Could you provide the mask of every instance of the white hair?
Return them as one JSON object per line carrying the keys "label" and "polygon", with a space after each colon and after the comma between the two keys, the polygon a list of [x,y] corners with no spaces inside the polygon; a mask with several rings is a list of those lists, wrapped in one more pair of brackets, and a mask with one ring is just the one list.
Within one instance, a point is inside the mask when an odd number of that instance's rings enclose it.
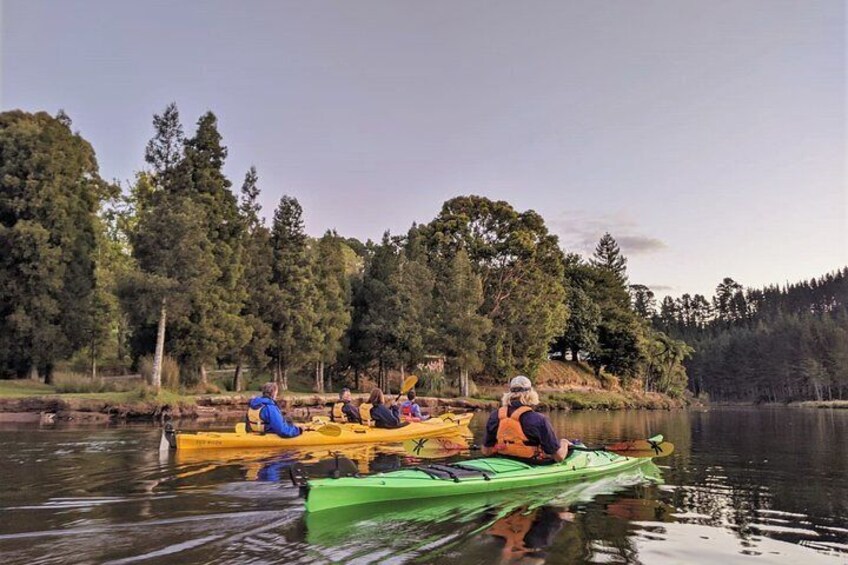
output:
{"label": "white hair", "polygon": [[509,406],[512,402],[516,401],[523,405],[530,406],[535,406],[539,404],[540,400],[537,392],[532,389],[528,391],[516,392],[506,392],[503,396],[501,402],[502,406]]}

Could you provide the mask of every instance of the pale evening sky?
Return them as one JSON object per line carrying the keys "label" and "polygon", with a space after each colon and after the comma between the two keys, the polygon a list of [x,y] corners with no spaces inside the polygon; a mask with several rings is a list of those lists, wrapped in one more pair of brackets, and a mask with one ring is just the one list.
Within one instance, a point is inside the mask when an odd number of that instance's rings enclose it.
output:
{"label": "pale evening sky", "polygon": [[332,1],[292,2],[151,2],[3,0],[0,26],[0,109],[67,111],[79,132],[94,144],[103,176],[127,181],[142,165],[153,114],[176,100],[188,134],[205,109],[216,112],[229,154],[226,170],[236,189],[251,163],[258,168],[265,214],[270,216],[282,193],[295,195],[304,207],[308,231],[319,236],[327,227],[362,239],[406,231],[413,221],[428,222],[450,196],[475,193],[539,211],[567,250],[585,253],[606,229],[616,236],[629,258],[630,280],[654,286],[658,293],[711,292],[724,275],[750,286],[806,279],[848,264],[848,200],[846,182],[846,4],[841,1],[626,2]]}

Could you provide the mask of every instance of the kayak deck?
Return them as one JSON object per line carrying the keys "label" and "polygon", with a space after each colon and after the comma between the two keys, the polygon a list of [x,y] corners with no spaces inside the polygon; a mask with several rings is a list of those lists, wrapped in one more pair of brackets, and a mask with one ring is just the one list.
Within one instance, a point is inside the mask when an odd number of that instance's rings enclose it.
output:
{"label": "kayak deck", "polygon": [[365,477],[309,480],[306,506],[307,512],[318,512],[330,509],[377,502],[423,499],[519,489],[571,481],[577,481],[614,473],[639,466],[650,459],[626,457],[603,451],[573,451],[564,462],[544,465],[532,465],[520,461],[498,457],[474,459],[452,464],[419,466]]}
{"label": "kayak deck", "polygon": [[[337,435],[326,435],[314,430],[308,430],[295,438],[283,438],[273,434],[258,434],[241,431],[229,432],[176,432],[167,442],[178,450],[269,448],[304,447],[389,442],[401,442],[412,439],[455,436],[467,431],[467,427],[470,417],[443,419],[433,419],[419,423],[411,423],[400,428],[390,429],[377,428],[354,424],[340,424],[341,432]],[[243,426],[237,426],[237,430],[243,430]]]}

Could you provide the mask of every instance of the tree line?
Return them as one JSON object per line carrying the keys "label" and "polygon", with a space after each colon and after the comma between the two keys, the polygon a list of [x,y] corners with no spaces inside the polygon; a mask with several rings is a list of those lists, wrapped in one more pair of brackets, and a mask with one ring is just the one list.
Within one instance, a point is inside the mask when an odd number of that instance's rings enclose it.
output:
{"label": "tree line", "polygon": [[730,278],[723,279],[711,300],[699,294],[664,298],[658,310],[650,303],[648,309],[656,327],[693,345],[695,352],[686,364],[694,393],[707,392],[713,399],[782,402],[807,399],[832,400],[848,398],[848,267],[820,277],[783,286],[772,285],[759,289],[747,288]]}
{"label": "tree line", "polygon": [[68,116],[14,111],[0,114],[0,294],[0,375],[9,378],[38,374],[49,383],[58,362],[85,359],[93,374],[105,359],[135,364],[152,355],[151,385],[160,386],[163,363],[170,357],[178,363],[182,385],[205,384],[211,367],[235,366],[233,389],[242,388],[244,368],[270,375],[286,389],[291,375],[310,373],[314,390],[322,391],[341,379],[358,387],[363,374],[387,388],[389,370],[411,371],[431,355],[443,356],[460,394],[469,395],[476,377],[502,378],[520,372],[531,376],[550,356],[588,361],[599,376],[639,382],[647,389],[680,394],[688,382],[683,362],[692,351],[684,342],[655,327],[638,297],[640,285],[629,285],[625,259],[611,234],[605,234],[590,259],[563,251],[539,214],[479,196],[461,196],[448,200],[430,223],[414,224],[404,235],[385,234],[379,242],[363,242],[328,231],[318,239],[307,235],[298,199],[284,195],[267,223],[259,206],[260,176],[251,166],[237,190],[222,171],[227,155],[214,113],[201,115],[192,133],[186,134],[175,103],[153,117],[153,134],[143,154],[145,165],[126,188],[100,178],[93,147],[72,129]]}

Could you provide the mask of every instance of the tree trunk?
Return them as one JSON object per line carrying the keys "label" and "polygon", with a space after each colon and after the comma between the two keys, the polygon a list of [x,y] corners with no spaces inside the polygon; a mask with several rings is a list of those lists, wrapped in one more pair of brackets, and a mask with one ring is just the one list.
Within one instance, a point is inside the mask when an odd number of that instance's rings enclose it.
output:
{"label": "tree trunk", "polygon": [[34,365],[30,368],[29,377],[30,379],[36,381],[40,381],[40,377],[36,366]]}
{"label": "tree trunk", "polygon": [[280,389],[284,391],[288,391],[288,368],[284,368],[282,371],[282,380],[280,384]]}
{"label": "tree trunk", "polygon": [[[333,371],[331,370],[326,373],[327,385],[326,390],[332,393],[333,389]],[[322,360],[322,373],[324,370],[324,363]]]}
{"label": "tree trunk", "polygon": [[322,361],[317,361],[315,369],[315,381],[314,388],[315,392],[320,393],[324,393],[324,365]]}
{"label": "tree trunk", "polygon": [[354,386],[355,384],[355,390],[358,391],[360,390],[360,370],[361,369],[357,368],[354,371],[355,381]]}
{"label": "tree trunk", "polygon": [[274,365],[273,380],[279,387],[282,381],[282,374],[281,361],[278,356],[274,361]]}
{"label": "tree trunk", "polygon": [[208,377],[204,362],[203,364],[202,362],[199,369],[200,384],[204,385],[204,386],[208,384]]}
{"label": "tree trunk", "polygon": [[468,371],[464,369],[460,369],[460,397],[469,397],[469,392]]}
{"label": "tree trunk", "polygon": [[243,387],[242,382],[242,365],[240,357],[235,369],[233,380],[232,387],[235,392],[241,392]]}
{"label": "tree trunk", "polygon": [[167,311],[166,308],[166,299],[163,297],[160,307],[160,317],[157,332],[157,337],[150,385],[158,391],[161,387],[161,378],[165,336]]}
{"label": "tree trunk", "polygon": [[579,348],[577,347],[572,347],[571,350],[572,356],[572,360],[575,364],[579,363]]}
{"label": "tree trunk", "polygon": [[43,370],[44,383],[48,385],[52,385],[54,381],[53,367],[52,364],[46,364]]}
{"label": "tree trunk", "polygon": [[97,375],[96,354],[97,354],[96,347],[95,339],[93,333],[90,345],[90,363],[91,375],[92,379],[96,379]]}

